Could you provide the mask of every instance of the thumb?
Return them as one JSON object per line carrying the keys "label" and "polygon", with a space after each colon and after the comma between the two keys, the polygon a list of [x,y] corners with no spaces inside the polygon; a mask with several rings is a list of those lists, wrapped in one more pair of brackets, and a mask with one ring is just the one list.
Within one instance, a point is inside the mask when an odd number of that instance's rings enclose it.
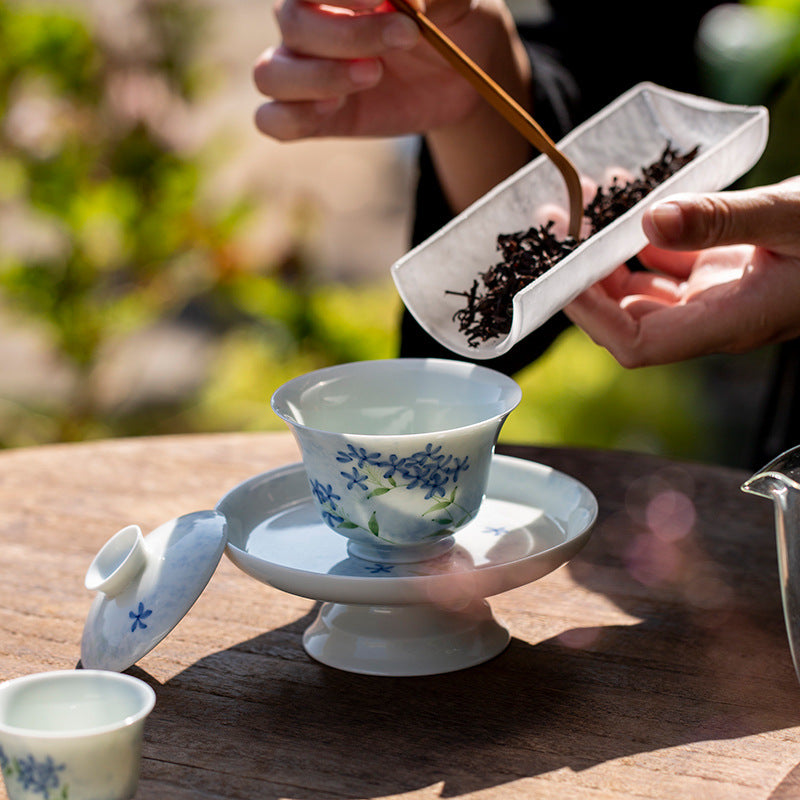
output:
{"label": "thumb", "polygon": [[720,245],[751,244],[791,255],[800,255],[800,176],[776,185],[745,190],[703,194],[688,194],[676,195],[647,209],[643,219],[643,229],[651,243],[661,248],[677,250],[696,250]]}

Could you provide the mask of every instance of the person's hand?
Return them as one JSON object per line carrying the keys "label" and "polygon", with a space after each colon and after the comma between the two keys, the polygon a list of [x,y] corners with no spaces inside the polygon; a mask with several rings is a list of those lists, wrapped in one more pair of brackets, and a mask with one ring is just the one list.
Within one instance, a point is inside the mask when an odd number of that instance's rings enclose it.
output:
{"label": "person's hand", "polygon": [[631,271],[624,264],[565,308],[567,316],[627,368],[675,362],[706,354],[743,352],[800,335],[800,175],[776,185],[741,191],[675,196],[649,208],[642,223],[650,244],[638,256],[649,271]]}
{"label": "person's hand", "polygon": [[[430,131],[465,119],[480,100],[473,88],[422,39],[414,22],[381,0],[279,0],[274,7],[283,42],[263,54],[253,70],[256,87],[269,98],[256,112],[256,125],[263,133],[282,141],[321,136],[390,136]],[[509,80],[510,52],[519,46],[511,17],[501,0],[432,0],[426,13],[442,30],[499,80]]]}
{"label": "person's hand", "polygon": [[[282,142],[316,137],[393,136],[424,133],[445,195],[455,213],[460,211],[529,160],[531,146],[421,37],[414,22],[381,0],[278,0],[275,8],[283,42],[263,53],[254,70],[255,85],[268,99],[256,112],[256,126],[265,134]],[[504,0],[430,0],[426,15],[526,108],[529,104],[531,74],[529,60]]]}

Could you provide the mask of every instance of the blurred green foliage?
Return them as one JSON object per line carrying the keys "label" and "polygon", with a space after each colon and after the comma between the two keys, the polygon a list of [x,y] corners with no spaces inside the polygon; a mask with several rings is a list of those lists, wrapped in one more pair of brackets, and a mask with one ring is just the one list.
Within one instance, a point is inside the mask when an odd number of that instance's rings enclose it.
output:
{"label": "blurred green foliage", "polygon": [[[130,435],[202,431],[282,429],[267,405],[270,393],[289,377],[330,363],[394,356],[401,303],[388,279],[377,285],[320,284],[306,244],[309,220],[301,207],[288,247],[270,263],[254,263],[238,237],[253,208],[247,197],[221,205],[209,202],[202,193],[206,154],[181,145],[170,129],[170,110],[200,102],[202,62],[195,50],[208,19],[186,0],[143,0],[130,6],[144,47],[122,48],[89,18],[62,4],[0,2],[0,218],[21,219],[35,230],[34,242],[4,237],[0,245],[0,317],[40,331],[69,380],[56,397],[45,389],[34,396],[0,398],[0,446]],[[503,440],[640,449],[686,457],[713,458],[718,451],[702,371],[692,364],[627,372],[578,331],[569,331],[542,359],[519,375],[525,399],[504,428]],[[109,395],[107,383],[122,343],[164,327],[194,334],[200,343],[194,376],[184,381],[173,393],[138,394],[129,375],[126,393]],[[144,338],[146,354],[156,362],[161,354],[157,341]]]}
{"label": "blurred green foliage", "polygon": [[[169,108],[199,102],[194,51],[206,19],[192,4],[173,0],[134,3],[132,23],[140,28],[147,47],[121,49],[76,9],[57,4],[0,3],[0,175],[0,213],[16,210],[51,247],[27,247],[6,239],[0,246],[0,307],[16,321],[35,320],[72,376],[68,396],[57,403],[47,394],[3,406],[0,446],[146,433],[261,426],[269,392],[294,372],[342,359],[389,356],[393,350],[391,322],[386,316],[388,291],[382,291],[381,303],[311,284],[301,225],[279,263],[251,264],[237,245],[237,233],[251,208],[246,199],[220,208],[201,200],[203,156],[172,143],[166,123]],[[105,403],[97,391],[97,373],[109,345],[166,320],[213,335],[214,345],[201,379],[188,394],[137,403]],[[354,327],[344,305],[365,303],[384,311]]]}
{"label": "blurred green foliage", "polygon": [[749,185],[764,185],[800,173],[800,149],[797,145],[796,121],[800,100],[800,0],[746,0],[739,4],[722,4],[708,15],[698,37],[699,68],[709,95],[730,103],[765,105],[770,112],[770,135],[764,155],[742,183]]}
{"label": "blurred green foliage", "polygon": [[800,0],[750,0],[750,4],[763,13],[774,16],[783,33],[781,44],[775,56],[774,67],[758,101],[768,106],[770,114],[770,136],[764,156],[748,176],[751,185],[772,183],[800,173],[800,149],[798,145],[797,128],[798,111],[800,107]]}

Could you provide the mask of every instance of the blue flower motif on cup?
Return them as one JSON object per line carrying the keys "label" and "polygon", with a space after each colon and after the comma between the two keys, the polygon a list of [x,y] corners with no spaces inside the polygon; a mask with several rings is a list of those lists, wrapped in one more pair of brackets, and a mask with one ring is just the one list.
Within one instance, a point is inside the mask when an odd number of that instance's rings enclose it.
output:
{"label": "blue flower motif on cup", "polygon": [[368,487],[366,486],[367,475],[359,473],[356,467],[353,467],[351,473],[343,472],[339,473],[348,480],[347,487],[348,490],[352,490],[356,486],[366,491]]}
{"label": "blue flower motif on cup", "polygon": [[345,520],[344,517],[333,512],[327,510],[323,510],[322,515],[327,524],[334,528],[339,526],[343,524]]}
{"label": "blue flower motif on cup", "polygon": [[[46,800],[68,800],[69,796],[68,786],[61,786],[59,773],[66,768],[66,764],[56,764],[52,757],[48,756],[42,761],[38,761],[34,756],[30,754],[18,759],[8,757],[0,747],[0,767],[7,780],[15,780],[23,790],[42,796]],[[59,794],[50,794],[60,788]]]}
{"label": "blue flower motif on cup", "polygon": [[334,493],[333,488],[330,484],[324,485],[317,481],[312,481],[311,486],[312,492],[317,499],[322,504],[341,500],[341,496]]}
{"label": "blue flower motif on cup", "polygon": [[[424,495],[424,499],[434,501],[420,516],[428,516],[439,527],[432,535],[444,535],[451,527],[460,527],[471,518],[472,514],[457,503],[458,477],[470,467],[468,455],[460,458],[450,453],[442,453],[442,446],[428,443],[424,449],[403,457],[393,453],[386,455],[349,444],[344,449],[336,451],[335,462],[348,465],[350,469],[338,471],[347,492],[363,493],[362,500],[369,500],[399,489],[420,490]],[[372,513],[366,525],[355,522],[344,510],[341,496],[335,492],[332,484],[309,477],[312,494],[319,504],[323,518],[329,526],[343,531],[361,529],[384,541],[391,542],[382,535],[376,512]]]}
{"label": "blue flower motif on cup", "polygon": [[391,454],[386,461],[382,462],[380,466],[386,467],[386,471],[384,472],[382,477],[386,479],[392,478],[402,467],[406,459],[399,458],[396,454]]}
{"label": "blue flower motif on cup", "polygon": [[338,451],[336,460],[342,463],[346,463],[356,460],[358,468],[363,468],[365,464],[378,465],[381,457],[380,453],[374,453],[368,454],[365,448],[357,448],[348,443],[346,451]]}

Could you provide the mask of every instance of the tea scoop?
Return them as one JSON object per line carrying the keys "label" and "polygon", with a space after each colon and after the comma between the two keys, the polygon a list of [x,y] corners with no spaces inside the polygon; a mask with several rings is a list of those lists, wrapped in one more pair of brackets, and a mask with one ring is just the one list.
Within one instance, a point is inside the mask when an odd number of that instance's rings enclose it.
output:
{"label": "tea scoop", "polygon": [[682,153],[698,147],[698,154],[627,211],[598,232],[581,242],[575,249],[515,295],[506,334],[472,344],[461,329],[457,316],[464,306],[464,295],[501,257],[497,250],[498,235],[524,231],[543,222],[536,217],[548,206],[569,207],[561,174],[550,159],[542,154],[482,197],[441,229],[393,264],[391,272],[402,301],[421,325],[435,340],[459,355],[473,359],[489,359],[505,353],[589,287],[636,254],[647,243],[640,222],[646,207],[672,193],[717,190],[728,186],[753,166],[765,148],[768,132],[768,114],[764,107],[734,105],[681,93],[645,81],[629,90],[559,141],[558,148],[574,164],[580,175],[604,186],[609,169],[634,175],[657,160],[668,144]]}

